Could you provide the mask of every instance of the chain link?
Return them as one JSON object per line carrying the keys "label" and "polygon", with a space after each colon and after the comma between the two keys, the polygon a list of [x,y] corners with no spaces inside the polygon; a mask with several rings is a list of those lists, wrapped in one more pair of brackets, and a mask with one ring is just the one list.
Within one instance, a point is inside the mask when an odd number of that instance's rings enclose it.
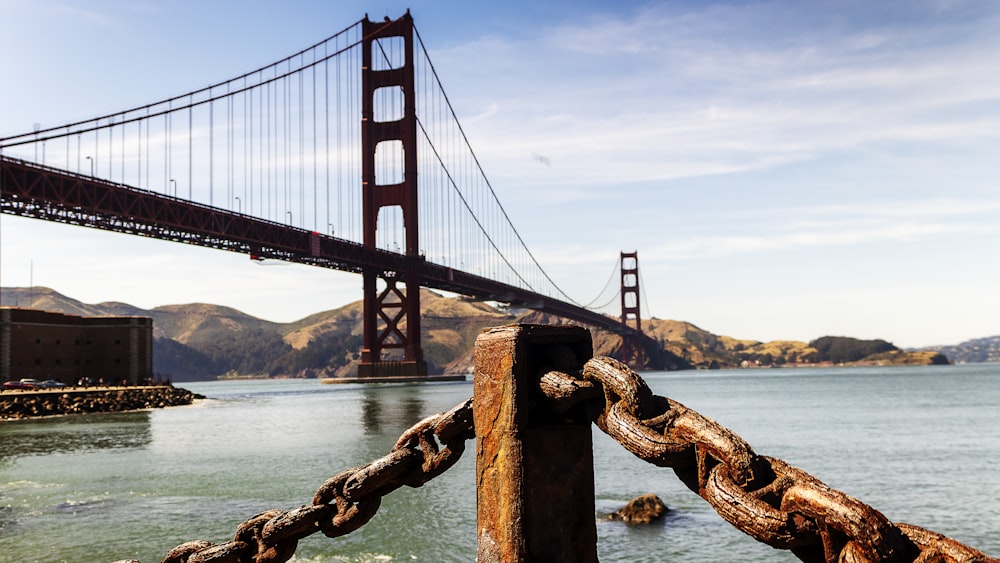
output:
{"label": "chain link", "polygon": [[759,541],[780,549],[790,549],[801,561],[844,562],[1000,562],[954,540],[919,527],[891,522],[882,513],[779,459],[757,455],[743,439],[726,428],[675,401],[654,395],[640,376],[624,364],[604,356],[588,361],[579,375],[548,371],[540,380],[541,391],[563,409],[574,394],[580,402],[604,395],[604,405],[595,418],[597,426],[636,456],[654,465],[672,468],[686,486],[707,500],[723,519]]}
{"label": "chain link", "polygon": [[[889,521],[882,513],[781,460],[756,454],[747,442],[728,429],[673,400],[653,394],[646,382],[627,366],[609,357],[591,358],[578,375],[549,370],[540,377],[539,386],[554,410],[561,412],[583,402],[592,405],[596,425],[634,455],[657,466],[671,468],[686,486],[707,500],[723,519],[757,540],[777,548],[790,550],[802,561],[832,562],[1000,563],[996,560],[955,540],[922,528]],[[162,563],[286,563],[293,555],[299,540],[319,531],[332,539],[349,533],[366,524],[377,512],[383,496],[403,486],[418,487],[452,467],[464,451],[465,441],[474,437],[471,398],[449,410],[426,418],[404,432],[388,454],[365,465],[348,469],[326,480],[315,493],[311,504],[290,510],[267,510],[239,524],[233,540],[218,545],[202,539],[181,544],[167,553]]]}
{"label": "chain link", "polygon": [[293,556],[299,540],[319,531],[331,538],[347,534],[367,523],[378,510],[383,496],[403,486],[418,487],[450,468],[464,452],[465,441],[474,437],[471,398],[449,410],[427,417],[403,433],[390,452],[368,464],[343,471],[324,482],[315,493],[311,504],[290,510],[270,510],[253,516],[238,526],[233,540],[219,544],[201,540],[184,543],[168,552],[162,563],[284,563]]}

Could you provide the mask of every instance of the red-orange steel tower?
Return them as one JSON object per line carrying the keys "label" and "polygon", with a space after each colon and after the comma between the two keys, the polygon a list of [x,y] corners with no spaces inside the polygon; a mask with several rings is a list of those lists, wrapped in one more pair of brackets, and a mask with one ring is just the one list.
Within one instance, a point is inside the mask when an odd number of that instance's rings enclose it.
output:
{"label": "red-orange steel tower", "polygon": [[[403,271],[390,272],[367,269],[363,271],[364,313],[364,329],[359,376],[424,376],[427,370],[420,344],[420,272],[423,259],[419,254],[418,232],[417,167],[413,22],[409,12],[396,21],[372,22],[366,17],[362,23],[363,40],[362,71],[362,122],[363,244],[366,249],[375,249],[379,213],[382,208],[396,206],[401,210],[405,235],[405,254],[409,259]],[[389,151],[388,161],[403,163],[402,181],[382,184],[376,174],[376,151]],[[388,88],[388,96],[377,96],[380,101],[398,99],[401,91],[403,103],[402,118],[377,122],[375,110],[377,91]],[[387,45],[391,51],[402,38],[403,60],[395,66],[398,53],[392,53],[387,64]],[[402,349],[403,358],[383,356],[383,351]],[[380,277],[386,284],[380,293],[377,286]],[[380,108],[379,118],[387,114],[386,108]]]}
{"label": "red-orange steel tower", "polygon": [[634,329],[639,335],[623,332],[622,337],[621,361],[634,368],[642,367],[643,363],[642,329],[640,312],[638,262],[637,251],[632,253],[621,252],[620,256],[621,286],[620,294],[621,298],[621,322],[625,327]]}

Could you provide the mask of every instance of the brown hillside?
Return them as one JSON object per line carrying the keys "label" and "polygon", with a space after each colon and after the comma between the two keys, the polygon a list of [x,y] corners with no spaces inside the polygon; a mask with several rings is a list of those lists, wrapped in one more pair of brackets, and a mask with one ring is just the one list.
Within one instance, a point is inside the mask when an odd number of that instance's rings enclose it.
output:
{"label": "brown hillside", "polygon": [[295,349],[302,349],[306,347],[317,338],[327,333],[345,331],[350,334],[362,334],[362,316],[363,306],[362,302],[358,301],[337,309],[317,313],[295,322],[284,325],[284,341]]}
{"label": "brown hillside", "polygon": [[[363,324],[361,300],[333,310],[317,313],[291,323],[277,323],[260,319],[228,307],[206,304],[165,305],[148,311],[118,301],[87,305],[45,287],[2,289],[3,306],[33,306],[40,309],[81,316],[136,315],[154,318],[154,369],[183,378],[205,378],[226,373],[310,376],[348,374],[355,369],[352,364],[358,357]],[[646,368],[660,369],[762,367],[823,363],[823,355],[807,343],[795,341],[760,342],[716,335],[688,322],[652,318],[643,322],[643,332],[653,340],[646,350]],[[456,297],[444,297],[430,290],[421,290],[421,322],[423,350],[431,373],[472,373],[472,351],[476,337],[484,328],[514,323],[567,324],[566,320],[538,311],[505,309]],[[947,363],[947,358],[938,354],[896,350],[862,359],[859,363],[892,365]],[[595,355],[620,356],[622,337],[612,332],[591,329]]]}
{"label": "brown hillside", "polygon": [[52,289],[45,287],[37,286],[32,288],[3,288],[0,294],[0,303],[5,306],[32,308],[69,315],[88,316],[104,316],[108,315],[100,305],[88,305],[68,297]]}
{"label": "brown hillside", "polygon": [[229,307],[208,304],[194,303],[196,304],[168,305],[154,308],[147,313],[153,317],[157,334],[184,344],[195,342],[207,342],[225,333],[241,333],[251,331],[276,332],[280,331],[280,324],[256,318]]}

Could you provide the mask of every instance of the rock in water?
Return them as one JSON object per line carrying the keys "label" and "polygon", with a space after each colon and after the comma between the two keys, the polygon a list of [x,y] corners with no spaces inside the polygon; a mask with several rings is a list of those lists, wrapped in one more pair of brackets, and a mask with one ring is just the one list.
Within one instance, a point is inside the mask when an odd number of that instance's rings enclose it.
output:
{"label": "rock in water", "polygon": [[647,524],[654,520],[661,518],[666,514],[669,509],[663,501],[655,494],[645,494],[631,500],[628,504],[609,516],[612,520],[621,520],[630,524]]}

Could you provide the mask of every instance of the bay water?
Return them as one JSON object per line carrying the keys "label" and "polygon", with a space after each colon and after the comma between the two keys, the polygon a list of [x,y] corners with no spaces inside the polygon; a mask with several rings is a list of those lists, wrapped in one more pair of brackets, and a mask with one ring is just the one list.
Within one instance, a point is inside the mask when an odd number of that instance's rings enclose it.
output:
{"label": "bay water", "polygon": [[[128,558],[155,563],[177,544],[196,539],[226,542],[243,520],[270,508],[292,509],[309,503],[317,487],[328,477],[386,454],[402,432],[423,417],[452,407],[472,395],[471,377],[467,383],[324,385],[316,380],[221,381],[181,384],[209,398],[190,406],[129,413],[72,416],[0,423],[0,562],[105,562]],[[679,401],[739,433],[758,453],[778,457],[882,511],[891,520],[927,527],[1000,558],[1000,364],[950,366],[740,370],[643,373],[654,392]],[[685,561],[797,561],[791,554],[765,546],[734,529],[678,481],[672,471],[645,464],[595,429],[594,438],[598,552],[602,562]],[[474,449],[471,443],[456,466],[419,489],[403,488],[386,496],[374,520],[350,535],[332,540],[318,533],[300,542],[293,561],[323,562],[474,561],[476,551]],[[671,509],[664,521],[646,526],[628,526],[602,517],[644,492],[658,494]]]}

